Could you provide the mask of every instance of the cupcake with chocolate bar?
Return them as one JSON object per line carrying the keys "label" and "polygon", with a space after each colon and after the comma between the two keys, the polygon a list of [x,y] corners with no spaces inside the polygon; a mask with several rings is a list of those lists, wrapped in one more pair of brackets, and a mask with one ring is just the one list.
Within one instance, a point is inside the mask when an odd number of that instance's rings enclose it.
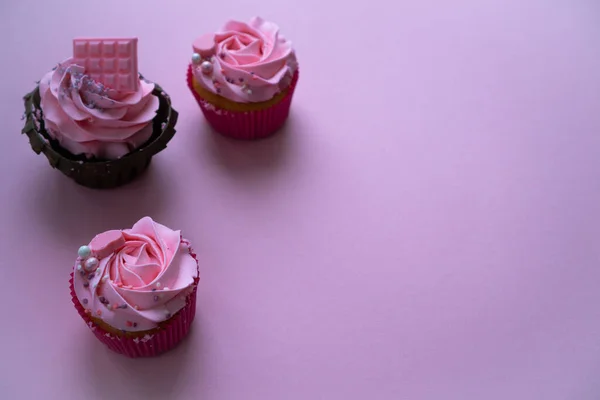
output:
{"label": "cupcake with chocolate bar", "polygon": [[44,153],[52,166],[82,185],[98,188],[116,187],[132,180],[147,168],[153,155],[164,149],[175,132],[174,128],[178,113],[172,108],[169,96],[156,84],[142,78],[138,73],[137,52],[137,38],[115,39],[74,39],[73,44],[73,55],[45,74],[34,91],[24,96],[27,121],[23,131],[29,138],[31,146],[36,153]]}
{"label": "cupcake with chocolate bar", "polygon": [[188,68],[187,83],[200,106],[207,120],[214,129],[224,135],[240,139],[255,139],[269,136],[278,130],[285,122],[288,116],[299,73],[295,53],[291,43],[279,33],[279,26],[257,17],[248,22],[228,21],[219,32],[202,35],[194,41],[191,62]]}
{"label": "cupcake with chocolate bar", "polygon": [[130,357],[155,356],[172,348],[187,335],[195,315],[196,295],[199,273],[196,256],[187,240],[182,238],[180,231],[175,231],[155,222],[150,217],[144,217],[130,229],[109,231],[99,234],[87,245],[80,247],[70,282],[72,301],[80,315],[98,339],[114,351]]}

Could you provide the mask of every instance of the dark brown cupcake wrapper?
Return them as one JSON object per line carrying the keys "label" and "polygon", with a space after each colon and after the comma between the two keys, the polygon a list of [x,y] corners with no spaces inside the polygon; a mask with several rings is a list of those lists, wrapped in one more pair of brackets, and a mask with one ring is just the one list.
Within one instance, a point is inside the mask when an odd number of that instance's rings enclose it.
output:
{"label": "dark brown cupcake wrapper", "polygon": [[153,156],[167,147],[167,144],[175,134],[175,126],[178,116],[177,111],[171,107],[171,98],[156,83],[152,94],[159,98],[159,108],[153,122],[153,134],[149,140],[139,148],[116,160],[89,160],[82,156],[77,156],[70,153],[49,136],[45,129],[40,102],[39,85],[30,93],[24,96],[26,122],[22,132],[28,136],[32,148],[37,154],[44,153],[52,167],[57,169],[81,185],[93,188],[113,188],[130,182],[146,170]]}

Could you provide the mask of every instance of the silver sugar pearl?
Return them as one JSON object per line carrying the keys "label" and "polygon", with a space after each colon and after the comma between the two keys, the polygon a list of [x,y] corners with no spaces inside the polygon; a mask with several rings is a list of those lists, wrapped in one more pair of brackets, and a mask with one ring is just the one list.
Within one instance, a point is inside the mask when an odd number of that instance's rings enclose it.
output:
{"label": "silver sugar pearl", "polygon": [[88,271],[92,271],[96,269],[98,267],[99,263],[98,259],[97,259],[94,257],[89,257],[85,262],[85,269]]}
{"label": "silver sugar pearl", "polygon": [[203,73],[205,74],[209,74],[212,72],[213,68],[213,67],[212,63],[208,61],[203,61],[200,66]]}

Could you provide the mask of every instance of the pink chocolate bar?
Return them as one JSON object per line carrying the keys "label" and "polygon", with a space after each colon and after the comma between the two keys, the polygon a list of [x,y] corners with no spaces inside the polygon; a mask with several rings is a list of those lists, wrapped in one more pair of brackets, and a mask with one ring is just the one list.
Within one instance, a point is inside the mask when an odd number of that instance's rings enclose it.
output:
{"label": "pink chocolate bar", "polygon": [[77,38],[73,40],[73,59],[74,63],[85,68],[86,73],[94,80],[101,83],[109,88],[122,92],[133,92],[137,91],[139,82],[137,56],[137,38]]}

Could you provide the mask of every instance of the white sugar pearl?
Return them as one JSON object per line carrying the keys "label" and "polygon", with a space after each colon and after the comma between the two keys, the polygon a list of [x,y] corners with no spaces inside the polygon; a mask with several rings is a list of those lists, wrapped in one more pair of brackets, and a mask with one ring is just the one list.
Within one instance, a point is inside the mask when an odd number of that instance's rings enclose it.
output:
{"label": "white sugar pearl", "polygon": [[88,258],[91,254],[91,248],[90,250],[89,246],[83,245],[85,246],[81,246],[78,251],[78,256],[83,259],[84,259]]}
{"label": "white sugar pearl", "polygon": [[81,271],[82,269],[82,265],[81,264],[77,264],[77,268],[76,266],[77,271]]}
{"label": "white sugar pearl", "polygon": [[89,257],[85,262],[85,269],[88,271],[92,271],[96,269],[98,267],[99,263],[98,259],[97,259],[94,257]]}
{"label": "white sugar pearl", "polygon": [[159,282],[157,282],[156,285],[157,288],[160,288],[161,287],[161,283]]}
{"label": "white sugar pearl", "polygon": [[201,59],[201,58],[200,54],[196,53],[193,53],[192,57],[192,61],[195,65],[196,64],[200,63]]}
{"label": "white sugar pearl", "polygon": [[213,67],[212,63],[208,61],[204,61],[201,65],[201,69],[204,74],[208,74],[212,72],[213,68]]}

